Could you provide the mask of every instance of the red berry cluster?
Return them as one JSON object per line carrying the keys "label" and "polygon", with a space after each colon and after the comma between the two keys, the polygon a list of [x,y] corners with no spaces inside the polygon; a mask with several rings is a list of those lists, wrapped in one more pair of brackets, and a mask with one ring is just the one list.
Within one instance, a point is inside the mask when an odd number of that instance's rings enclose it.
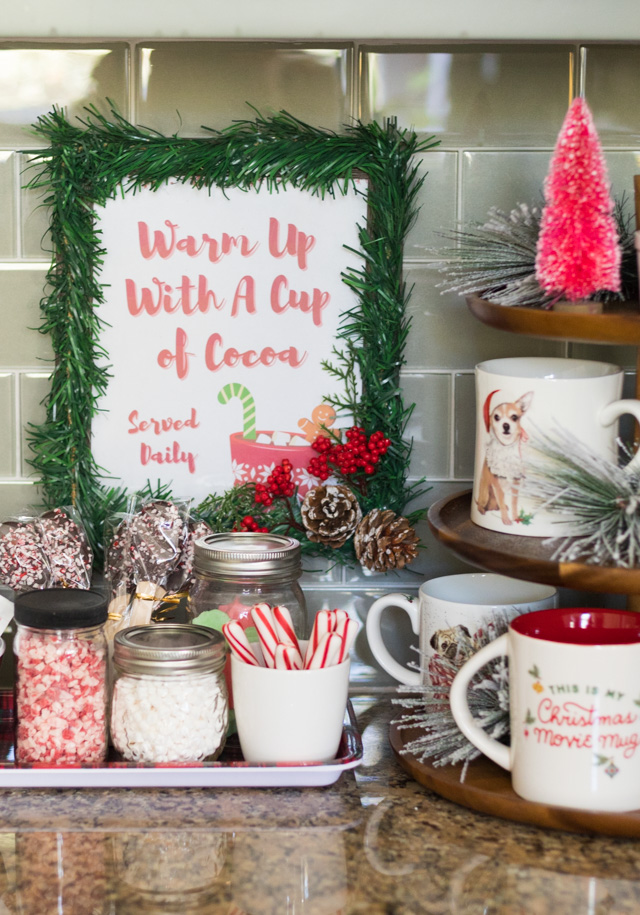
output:
{"label": "red berry cluster", "polygon": [[240,531],[247,532],[259,532],[264,533],[269,531],[269,528],[260,525],[253,516],[247,515],[240,521]]}
{"label": "red berry cluster", "polygon": [[318,452],[318,456],[311,459],[307,469],[313,475],[325,480],[335,471],[345,477],[361,471],[368,475],[374,474],[379,460],[387,451],[392,442],[380,431],[375,431],[368,437],[363,427],[353,426],[345,432],[346,443],[342,444],[320,434],[311,445]]}
{"label": "red berry cluster", "polygon": [[274,498],[288,498],[294,494],[295,488],[292,477],[292,465],[290,461],[284,458],[280,465],[276,466],[267,479],[266,484],[259,483],[255,485],[255,492],[254,499],[256,503],[262,504],[266,507],[272,506]]}

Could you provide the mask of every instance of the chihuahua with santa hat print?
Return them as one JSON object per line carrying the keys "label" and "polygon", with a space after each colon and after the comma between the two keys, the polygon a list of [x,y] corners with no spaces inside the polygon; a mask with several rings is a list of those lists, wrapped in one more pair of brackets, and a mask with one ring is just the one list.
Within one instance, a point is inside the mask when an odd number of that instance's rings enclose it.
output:
{"label": "chihuahua with santa hat print", "polygon": [[526,393],[513,402],[503,402],[494,407],[490,406],[492,399],[499,393],[499,389],[490,392],[485,401],[483,411],[484,423],[488,436],[476,503],[479,513],[484,514],[488,511],[499,511],[502,523],[507,526],[518,520],[518,493],[525,471],[522,449],[528,436],[521,424],[522,415],[530,408],[533,392]]}

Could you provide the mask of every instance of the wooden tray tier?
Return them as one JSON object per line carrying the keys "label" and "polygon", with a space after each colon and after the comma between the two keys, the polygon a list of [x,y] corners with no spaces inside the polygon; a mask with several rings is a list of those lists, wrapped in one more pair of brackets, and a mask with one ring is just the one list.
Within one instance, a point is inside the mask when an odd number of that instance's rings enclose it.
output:
{"label": "wooden tray tier", "polygon": [[400,729],[393,723],[390,728],[390,744],[400,764],[418,783],[447,799],[473,810],[496,817],[546,828],[576,832],[635,838],[640,838],[640,811],[616,813],[571,809],[531,802],[520,797],[513,791],[510,774],[483,756],[470,763],[464,782],[460,782],[460,766],[433,766],[404,751],[405,745],[422,734],[418,728]]}
{"label": "wooden tray tier", "polygon": [[589,565],[577,562],[559,563],[551,558],[554,551],[547,538],[537,538],[490,531],[473,523],[470,518],[471,489],[437,501],[428,511],[428,520],[432,531],[438,539],[460,557],[481,568],[525,580],[585,591],[640,595],[640,568],[626,569],[613,566]]}
{"label": "wooden tray tier", "polygon": [[640,346],[640,303],[631,301],[605,306],[602,313],[595,314],[555,311],[538,308],[496,305],[476,295],[471,295],[465,298],[473,315],[484,324],[501,330],[540,338],[565,340],[574,342]]}

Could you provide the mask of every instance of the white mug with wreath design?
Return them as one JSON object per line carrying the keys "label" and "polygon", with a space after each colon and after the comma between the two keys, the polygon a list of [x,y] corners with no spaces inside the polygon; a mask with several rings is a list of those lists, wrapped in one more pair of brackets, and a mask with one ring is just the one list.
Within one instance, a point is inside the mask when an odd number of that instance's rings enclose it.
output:
{"label": "white mug with wreath design", "polygon": [[[370,649],[381,667],[402,684],[417,685],[424,683],[449,686],[458,670],[467,658],[498,631],[503,631],[507,621],[519,614],[557,606],[558,594],[553,586],[525,581],[490,572],[474,572],[437,577],[423,583],[416,598],[398,593],[391,593],[378,598],[371,606],[367,614],[366,631]],[[393,656],[388,646],[394,628],[382,618],[386,608],[398,608],[408,615],[414,633],[419,639],[414,669],[407,668]]]}
{"label": "white mug with wreath design", "polygon": [[[450,693],[451,710],[456,723],[469,741],[497,764],[511,772],[513,790],[528,801],[587,810],[621,812],[640,809],[640,615],[634,611],[572,608],[537,611],[511,620],[508,632],[484,647],[463,666],[453,682]],[[496,741],[475,723],[468,708],[468,691],[474,688],[474,678],[490,660],[507,655],[509,668],[510,747]]]}

